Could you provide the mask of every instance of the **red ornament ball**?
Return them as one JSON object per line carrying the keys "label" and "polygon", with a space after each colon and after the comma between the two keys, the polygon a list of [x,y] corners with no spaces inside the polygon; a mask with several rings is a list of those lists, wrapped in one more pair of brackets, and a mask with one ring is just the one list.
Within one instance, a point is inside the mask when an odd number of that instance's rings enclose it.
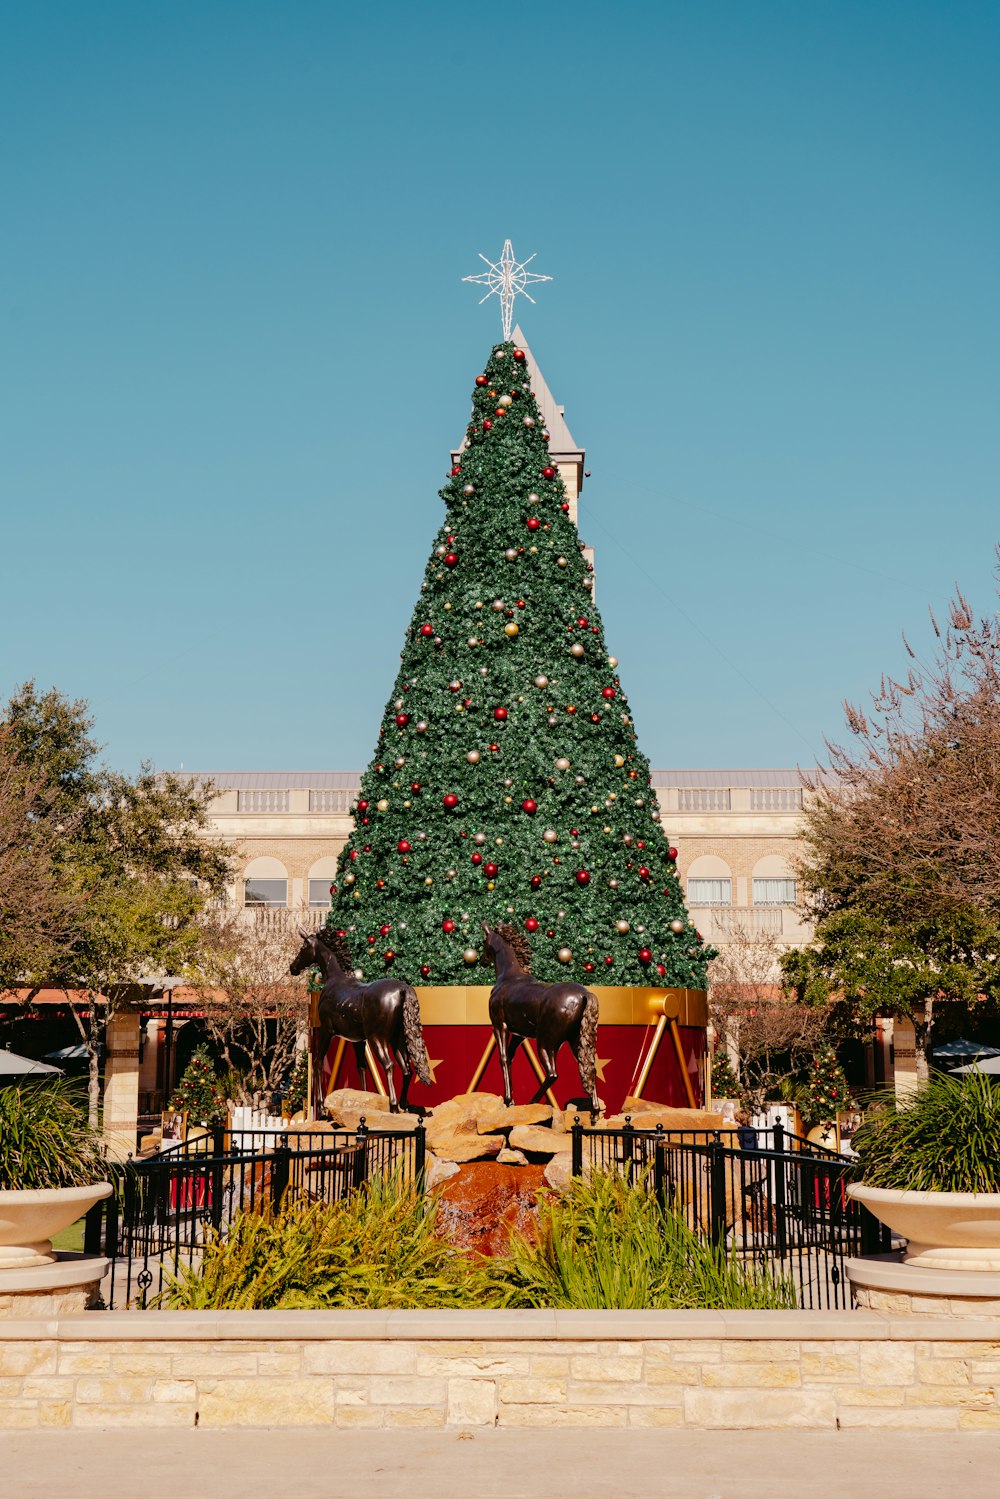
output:
{"label": "red ornament ball", "polygon": [[498,872],[498,865],[495,863],[487,863],[484,867],[484,872],[488,878],[495,878]]}
{"label": "red ornament ball", "polygon": [[421,783],[415,781],[411,783],[411,792],[415,794],[419,793],[421,789]]}
{"label": "red ornament ball", "polygon": [[483,857],[480,852],[476,851],[471,856],[471,862],[474,866],[478,866],[482,863]]}
{"label": "red ornament ball", "polygon": [[643,964],[651,963],[653,955],[651,950],[645,947],[640,949],[638,955],[639,961]]}
{"label": "red ornament ball", "polygon": [[395,721],[398,727],[405,727],[409,721],[409,715],[405,713],[398,713],[395,718]]}
{"label": "red ornament ball", "polygon": [[606,966],[612,966],[614,961],[612,955],[607,955],[604,960]]}
{"label": "red ornament ball", "polygon": [[643,880],[649,880],[651,876],[651,871],[645,866],[640,866],[638,871],[639,877]]}
{"label": "red ornament ball", "polygon": [[359,810],[363,812],[367,810],[369,806],[369,802],[364,799],[359,799],[357,806]]}
{"label": "red ornament ball", "polygon": [[537,532],[541,527],[541,522],[539,518],[531,515],[527,520],[526,524],[528,529],[533,532]]}
{"label": "red ornament ball", "polygon": [[586,973],[593,973],[595,970],[595,966],[592,961],[588,961],[584,963],[583,968]]}
{"label": "red ornament ball", "polygon": [[588,624],[588,620],[584,617],[579,617],[576,622],[579,628],[587,628]]}
{"label": "red ornament ball", "polygon": [[527,798],[522,801],[522,809],[526,814],[533,815],[537,810],[537,804],[532,798]]}
{"label": "red ornament ball", "polygon": [[357,850],[351,850],[349,856],[350,861],[353,862],[357,860],[358,854]]}
{"label": "red ornament ball", "polygon": [[411,850],[411,845],[407,839],[400,839],[397,844],[397,849],[400,854],[408,854]]}
{"label": "red ornament ball", "polygon": [[506,707],[499,706],[494,709],[493,716],[496,721],[503,722],[507,720],[508,716],[508,711]]}
{"label": "red ornament ball", "polygon": [[451,476],[457,476],[461,471],[461,467],[458,465],[452,467],[451,472]]}
{"label": "red ornament ball", "polygon": [[450,552],[444,556],[443,560],[446,566],[450,568],[456,566],[459,559],[456,553]]}
{"label": "red ornament ball", "polygon": [[484,387],[488,385],[488,377],[482,374],[476,377],[475,383],[477,387]]}
{"label": "red ornament ball", "polygon": [[602,691],[602,697],[606,700],[610,701],[614,699],[616,694],[614,689],[610,687],[605,687]]}
{"label": "red ornament ball", "polygon": [[430,966],[425,964],[421,966],[419,971],[422,978],[427,978],[430,974]]}
{"label": "red ornament ball", "polygon": [[659,962],[656,966],[658,974],[661,978],[665,976],[666,972],[665,965]]}
{"label": "red ornament ball", "polygon": [[455,923],[451,918],[447,918],[442,922],[441,927],[442,931],[446,934],[452,934],[455,930]]}
{"label": "red ornament ball", "polygon": [[451,810],[457,807],[459,798],[455,793],[447,793],[442,798],[443,804],[446,809]]}
{"label": "red ornament ball", "polygon": [[513,352],[513,357],[515,361],[520,363],[525,361],[525,355],[523,350],[519,349],[515,349]]}
{"label": "red ornament ball", "polygon": [[420,626],[419,632],[422,637],[427,638],[432,637],[434,633],[434,628],[432,624],[428,622],[426,622]]}
{"label": "red ornament ball", "polygon": [[576,880],[579,885],[584,886],[590,882],[590,873],[586,870],[580,870],[576,872]]}
{"label": "red ornament ball", "polygon": [[395,958],[396,955],[394,951],[390,949],[384,953],[384,959],[387,963],[391,963]]}
{"label": "red ornament ball", "polygon": [[668,850],[668,856],[671,861],[676,861],[678,854],[678,849],[671,845]]}
{"label": "red ornament ball", "polygon": [[548,480],[553,479],[556,475],[556,470],[552,465],[547,465],[542,469],[543,476]]}
{"label": "red ornament ball", "polygon": [[542,886],[542,876],[536,875],[531,877],[530,883],[530,887],[537,890]]}
{"label": "red ornament ball", "polygon": [[383,938],[388,935],[391,929],[390,925],[386,923],[380,927],[380,934]]}
{"label": "red ornament ball", "polygon": [[570,506],[568,502],[562,502],[560,508],[562,512],[568,514],[570,510]]}
{"label": "red ornament ball", "polygon": [[486,419],[483,423],[483,427],[484,431],[489,431],[492,427],[492,420]]}
{"label": "red ornament ball", "polygon": [[537,918],[529,917],[525,921],[525,930],[532,933],[538,930],[539,924]]}

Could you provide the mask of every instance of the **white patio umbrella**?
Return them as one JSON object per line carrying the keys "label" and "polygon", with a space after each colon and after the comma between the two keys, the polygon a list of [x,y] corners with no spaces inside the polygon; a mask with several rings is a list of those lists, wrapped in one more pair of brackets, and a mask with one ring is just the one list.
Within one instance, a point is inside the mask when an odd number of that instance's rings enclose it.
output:
{"label": "white patio umbrella", "polygon": [[993,1056],[949,1070],[954,1074],[964,1074],[976,1072],[991,1075],[1000,1075],[1000,1056]]}
{"label": "white patio umbrella", "polygon": [[19,1055],[7,1049],[0,1048],[0,1077],[47,1075],[61,1075],[61,1069],[43,1062],[33,1060]]}

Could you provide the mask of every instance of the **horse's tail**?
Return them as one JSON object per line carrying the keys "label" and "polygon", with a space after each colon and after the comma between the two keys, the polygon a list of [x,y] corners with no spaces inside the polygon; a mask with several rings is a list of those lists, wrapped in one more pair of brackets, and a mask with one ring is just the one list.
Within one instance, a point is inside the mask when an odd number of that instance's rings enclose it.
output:
{"label": "horse's tail", "polygon": [[592,1098],[596,1096],[597,1079],[596,1066],[596,1039],[598,1023],[598,1001],[596,995],[584,988],[585,1006],[580,1022],[577,1057],[582,1082]]}
{"label": "horse's tail", "polygon": [[432,1081],[428,1057],[422,1031],[418,1000],[413,988],[408,985],[403,990],[403,1030],[407,1054],[421,1082],[426,1085],[431,1085]]}

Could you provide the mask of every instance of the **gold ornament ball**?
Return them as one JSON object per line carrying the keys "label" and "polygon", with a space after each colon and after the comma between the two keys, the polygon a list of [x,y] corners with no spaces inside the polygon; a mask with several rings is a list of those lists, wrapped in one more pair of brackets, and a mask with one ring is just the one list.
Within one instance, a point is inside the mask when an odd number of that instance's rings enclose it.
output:
{"label": "gold ornament ball", "polygon": [[516,637],[519,633],[519,626],[514,622],[510,622],[504,626],[504,634],[510,638]]}
{"label": "gold ornament ball", "polygon": [[516,548],[510,547],[505,549],[504,556],[507,561],[515,561],[518,554]]}
{"label": "gold ornament ball", "polygon": [[579,642],[575,642],[570,648],[570,653],[574,658],[581,659],[585,654],[585,647]]}
{"label": "gold ornament ball", "polygon": [[425,886],[429,887],[433,885],[433,877],[426,877],[424,881]]}
{"label": "gold ornament ball", "polygon": [[546,829],[543,834],[543,841],[549,844],[555,843],[558,839],[558,835],[556,831],[552,829]]}
{"label": "gold ornament ball", "polygon": [[415,725],[415,730],[418,734],[422,734],[426,732],[428,725],[426,721],[420,720]]}
{"label": "gold ornament ball", "polygon": [[453,879],[457,876],[457,872],[454,868],[450,868],[445,871],[446,878]]}
{"label": "gold ornament ball", "polygon": [[570,760],[565,757],[559,757],[555,762],[556,768],[562,771],[564,771],[570,768]]}
{"label": "gold ornament ball", "polygon": [[573,955],[572,950],[566,947],[563,947],[558,950],[557,956],[559,961],[565,964],[571,962]]}
{"label": "gold ornament ball", "polygon": [[479,957],[479,953],[475,948],[469,947],[464,950],[463,955],[463,959],[466,964],[470,966],[478,961]]}
{"label": "gold ornament ball", "polygon": [[540,674],[534,678],[534,684],[537,688],[542,689],[548,685],[549,679],[544,674]]}
{"label": "gold ornament ball", "polygon": [[625,758],[620,754],[615,754],[614,761],[616,767],[620,768],[625,765]]}
{"label": "gold ornament ball", "polygon": [[678,917],[670,921],[669,926],[670,931],[675,934],[682,934],[685,930],[685,922]]}
{"label": "gold ornament ball", "polygon": [[623,935],[628,933],[630,929],[630,923],[626,920],[621,920],[615,921],[615,928],[618,933]]}
{"label": "gold ornament ball", "polygon": [[561,568],[565,568],[568,564],[568,560],[563,556],[559,556],[557,559],[557,565]]}
{"label": "gold ornament ball", "polygon": [[535,424],[534,419],[530,416],[526,416],[523,420],[523,425],[527,428],[532,428]]}
{"label": "gold ornament ball", "polygon": [[353,885],[355,882],[356,877],[353,873],[349,872],[343,876],[343,883],[348,886]]}
{"label": "gold ornament ball", "polygon": [[377,802],[377,809],[382,812],[389,810],[389,801],[386,799],[382,799]]}
{"label": "gold ornament ball", "polygon": [[503,394],[498,401],[498,405],[504,407],[508,407],[512,405],[514,399],[508,394]]}
{"label": "gold ornament ball", "polygon": [[480,751],[473,749],[468,752],[466,756],[468,763],[473,764],[479,763],[481,756]]}
{"label": "gold ornament ball", "polygon": [[618,665],[618,658],[617,658],[609,654],[608,660],[609,666],[614,670]]}
{"label": "gold ornament ball", "polygon": [[473,842],[477,845],[482,846],[487,841],[486,836],[483,832],[476,832],[473,837]]}

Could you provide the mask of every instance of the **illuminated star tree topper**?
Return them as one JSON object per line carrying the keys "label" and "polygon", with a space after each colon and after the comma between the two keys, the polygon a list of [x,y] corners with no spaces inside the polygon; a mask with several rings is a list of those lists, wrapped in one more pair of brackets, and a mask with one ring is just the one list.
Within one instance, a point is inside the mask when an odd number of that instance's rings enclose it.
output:
{"label": "illuminated star tree topper", "polygon": [[534,298],[525,290],[528,284],[550,281],[551,277],[530,272],[526,268],[535,257],[534,253],[523,263],[517,263],[511,242],[508,238],[504,244],[499,263],[493,263],[480,253],[480,258],[489,269],[483,273],[462,278],[466,282],[485,285],[489,288],[479,305],[495,294],[500,296],[504,341],[510,340],[513,323],[513,304],[517,295],[522,294],[534,305]]}

